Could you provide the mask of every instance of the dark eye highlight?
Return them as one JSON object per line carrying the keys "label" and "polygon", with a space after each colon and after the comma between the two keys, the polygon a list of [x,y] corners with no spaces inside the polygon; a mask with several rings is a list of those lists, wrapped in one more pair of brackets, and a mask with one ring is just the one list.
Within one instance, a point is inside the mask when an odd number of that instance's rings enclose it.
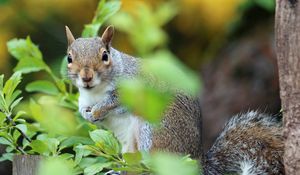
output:
{"label": "dark eye highlight", "polygon": [[102,61],[107,62],[108,60],[108,55],[107,51],[104,51],[102,55]]}
{"label": "dark eye highlight", "polygon": [[72,58],[71,54],[68,54],[67,59],[67,60],[69,64],[72,63]]}

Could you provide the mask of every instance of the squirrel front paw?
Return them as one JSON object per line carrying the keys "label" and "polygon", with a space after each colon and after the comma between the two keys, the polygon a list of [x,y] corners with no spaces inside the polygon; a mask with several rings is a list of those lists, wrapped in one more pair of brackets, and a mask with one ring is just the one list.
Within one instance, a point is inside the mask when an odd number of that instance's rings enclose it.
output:
{"label": "squirrel front paw", "polygon": [[111,170],[107,172],[103,175],[121,175],[122,173],[121,172],[117,172],[113,170]]}
{"label": "squirrel front paw", "polygon": [[81,113],[82,117],[91,122],[94,122],[98,120],[98,119],[95,118],[92,112],[90,107],[86,108],[85,108],[81,110]]}
{"label": "squirrel front paw", "polygon": [[95,121],[99,120],[103,120],[104,119],[106,114],[108,113],[104,111],[106,110],[100,109],[96,106],[95,106],[91,109],[91,113],[93,117],[95,120]]}

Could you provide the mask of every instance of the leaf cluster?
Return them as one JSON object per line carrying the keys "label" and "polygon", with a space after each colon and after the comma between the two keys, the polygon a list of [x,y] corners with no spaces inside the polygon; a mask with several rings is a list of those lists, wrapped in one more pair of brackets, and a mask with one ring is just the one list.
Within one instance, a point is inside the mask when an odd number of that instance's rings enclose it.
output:
{"label": "leaf cluster", "polygon": [[[61,66],[61,75],[57,76],[45,62],[42,53],[29,37],[25,39],[12,39],[7,44],[9,53],[18,61],[14,73],[5,83],[4,75],[0,75],[0,144],[6,145],[6,153],[1,156],[0,161],[9,160],[16,154],[31,154],[43,156],[43,160],[39,169],[39,174],[63,174],[67,175],[82,174],[91,175],[100,174],[111,169],[115,171],[125,171],[135,174],[156,174],[160,175],[181,174],[194,175],[198,174],[197,162],[188,157],[180,157],[172,155],[159,153],[154,155],[144,152],[129,153],[121,154],[121,145],[110,131],[104,130],[84,121],[77,111],[78,107],[77,102],[78,94],[69,80],[65,78],[67,63],[64,57]],[[166,36],[160,28],[176,14],[176,10],[171,8],[172,4],[165,4],[155,12],[156,16],[150,19],[152,13],[147,7],[143,7],[149,20],[146,24],[156,26],[149,28],[137,27],[135,32],[142,31],[159,35],[153,37],[149,45],[143,41],[144,45],[140,51],[142,55],[149,58],[142,65],[142,76],[149,74],[153,81],[158,81],[160,85],[167,81],[167,89],[149,86],[146,79],[142,77],[132,80],[122,80],[120,84],[121,101],[131,109],[139,114],[149,121],[156,123],[160,121],[160,117],[166,106],[171,102],[173,95],[173,88],[194,96],[199,91],[199,83],[195,75],[180,63],[176,59],[166,48],[151,53],[156,46],[160,46]],[[84,37],[91,37],[96,36],[102,24],[119,10],[121,3],[117,0],[107,1],[103,0],[99,2],[95,16],[90,24],[85,25],[82,35]],[[22,91],[18,86],[21,82],[22,77],[35,72],[44,72],[48,78],[29,82],[24,89],[30,94],[29,99],[23,100]],[[131,33],[123,27],[119,29],[129,32],[133,43],[142,40],[138,37],[135,42]],[[128,25],[135,24],[131,21]],[[167,14],[162,12],[167,10]],[[24,110],[19,110],[24,106]]]}

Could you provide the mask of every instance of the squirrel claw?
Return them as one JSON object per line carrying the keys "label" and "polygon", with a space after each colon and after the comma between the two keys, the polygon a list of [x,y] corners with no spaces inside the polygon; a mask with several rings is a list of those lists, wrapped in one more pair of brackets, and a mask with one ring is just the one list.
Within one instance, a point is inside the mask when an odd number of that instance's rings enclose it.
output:
{"label": "squirrel claw", "polygon": [[121,173],[119,172],[113,171],[115,170],[111,170],[107,172],[106,171],[105,175],[121,175]]}
{"label": "squirrel claw", "polygon": [[93,112],[91,108],[87,108],[83,110],[82,114],[83,118],[84,118],[90,122],[93,123],[98,121],[102,119],[98,117],[94,117],[99,115],[101,115],[96,112],[94,110]]}
{"label": "squirrel claw", "polygon": [[90,122],[94,122],[98,120],[99,119],[95,119],[92,113],[90,108],[87,108],[83,110],[82,113],[82,117]]}

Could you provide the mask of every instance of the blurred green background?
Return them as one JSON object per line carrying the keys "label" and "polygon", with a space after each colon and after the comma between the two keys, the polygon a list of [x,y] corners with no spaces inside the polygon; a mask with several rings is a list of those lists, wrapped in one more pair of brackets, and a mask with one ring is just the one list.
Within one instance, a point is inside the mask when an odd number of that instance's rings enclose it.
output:
{"label": "blurred green background", "polygon": [[[153,33],[145,33],[144,38],[145,42],[149,42],[158,35],[162,41],[167,39],[166,43],[173,52],[181,59],[194,69],[198,70],[202,63],[207,59],[211,59],[225,43],[229,36],[234,36],[240,33],[245,27],[249,31],[255,22],[264,20],[273,14],[274,3],[273,0],[229,0],[225,1],[219,0],[158,0],[154,1],[142,0],[122,0],[122,7],[120,13],[128,15],[134,20],[131,27],[128,23],[130,19],[118,15],[111,19],[117,26],[117,32],[113,44],[116,48],[130,54],[137,55],[141,53],[130,43],[128,32],[124,32],[124,23],[134,31],[135,26],[143,23],[144,28],[153,28],[153,25],[159,25],[159,19],[165,20],[161,25],[168,35],[168,37],[159,35],[157,31],[153,30]],[[64,30],[64,25],[68,25],[76,36],[80,36],[83,26],[91,21],[98,2],[97,0],[0,0],[0,7],[1,14],[0,19],[0,72],[7,74],[11,73],[14,63],[8,54],[5,42],[12,38],[23,38],[30,35],[34,43],[38,43],[46,60],[55,70],[59,70],[59,65],[62,57],[65,53],[66,47],[66,42]],[[243,19],[244,15],[257,16],[257,19]],[[254,8],[256,11],[251,12]],[[122,31],[118,31],[119,27]]]}
{"label": "blurred green background", "polygon": [[[150,53],[165,47],[189,67],[197,72],[203,80],[201,98],[204,124],[203,128],[205,149],[209,147],[221,129],[225,121],[232,115],[239,112],[254,109],[258,109],[264,112],[275,113],[279,112],[280,104],[278,87],[277,68],[274,46],[273,25],[275,4],[274,0],[154,0],[121,0],[122,4],[121,9],[117,14],[111,17],[106,25],[113,24],[116,28],[116,33],[112,45],[119,50],[138,57],[147,57]],[[8,54],[6,42],[13,38],[24,38],[29,35],[34,43],[38,44],[46,62],[56,74],[59,74],[61,62],[66,53],[65,25],[69,26],[75,36],[80,37],[84,25],[91,22],[99,0],[0,0],[0,74],[10,75],[17,62]],[[32,81],[28,79],[41,79],[44,75],[40,73],[36,73],[29,77],[26,77],[25,81]]]}

